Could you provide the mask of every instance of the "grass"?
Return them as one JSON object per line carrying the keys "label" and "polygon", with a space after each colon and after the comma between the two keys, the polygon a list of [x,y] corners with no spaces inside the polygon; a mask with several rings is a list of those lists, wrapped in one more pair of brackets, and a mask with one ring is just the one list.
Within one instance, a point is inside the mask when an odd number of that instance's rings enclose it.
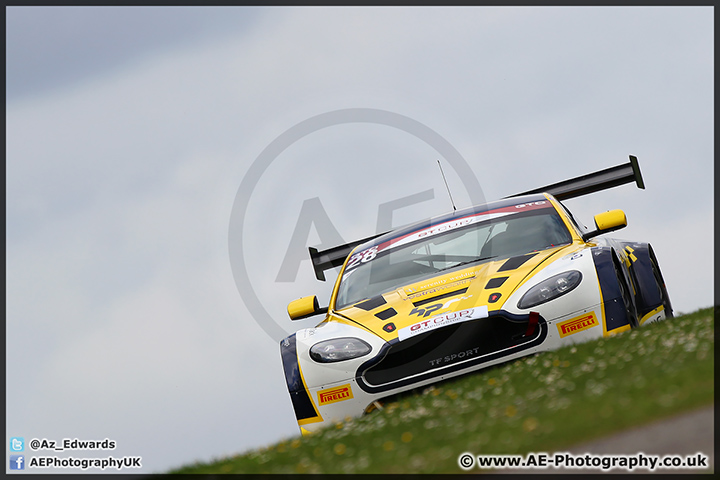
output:
{"label": "grass", "polygon": [[550,452],[569,448],[576,444],[714,403],[714,308],[707,308],[663,322],[652,324],[615,336],[525,358],[474,374],[437,384],[414,394],[397,397],[382,410],[328,428],[308,437],[298,436],[270,446],[212,462],[185,466],[169,473],[462,473],[457,463],[460,453],[487,454],[524,454],[530,452]]}

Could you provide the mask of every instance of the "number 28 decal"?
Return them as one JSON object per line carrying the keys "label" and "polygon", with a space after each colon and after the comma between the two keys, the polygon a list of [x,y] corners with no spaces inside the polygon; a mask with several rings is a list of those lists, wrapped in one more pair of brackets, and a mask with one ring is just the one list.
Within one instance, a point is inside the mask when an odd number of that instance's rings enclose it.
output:
{"label": "number 28 decal", "polygon": [[361,252],[356,253],[352,255],[346,267],[346,270],[354,267],[361,263],[365,263],[375,258],[378,252],[378,246],[374,246]]}

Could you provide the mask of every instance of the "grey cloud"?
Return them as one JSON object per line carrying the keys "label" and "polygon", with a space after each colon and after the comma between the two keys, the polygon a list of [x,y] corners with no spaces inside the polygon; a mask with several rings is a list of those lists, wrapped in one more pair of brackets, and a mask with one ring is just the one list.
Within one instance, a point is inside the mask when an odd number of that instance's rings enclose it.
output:
{"label": "grey cloud", "polygon": [[[277,345],[257,326],[235,286],[227,248],[233,200],[254,159],[281,133],[314,115],[344,108],[378,108],[402,114],[428,126],[452,144],[468,162],[489,200],[627,161],[627,154],[638,155],[648,190],[623,187],[581,198],[569,206],[586,221],[607,208],[625,208],[630,224],[620,236],[654,243],[676,308],[692,309],[712,302],[712,273],[699,272],[686,258],[688,234],[712,243],[713,79],[712,9],[524,9],[333,9],[317,8],[254,10],[244,24],[246,9],[199,11],[191,18],[178,9],[8,8],[8,91],[14,92],[7,109],[7,245],[8,431],[41,437],[73,435],[75,431],[118,437],[129,455],[144,455],[149,471],[253,447],[297,431],[283,379]],[[290,329],[314,320],[290,323],[284,310],[288,299],[314,293],[327,295],[304,259],[295,283],[274,283],[304,199],[319,197],[342,237],[349,241],[376,233],[378,205],[433,188],[435,198],[394,212],[395,225],[450,209],[433,151],[384,128],[349,130],[334,126],[293,145],[259,180],[246,220],[247,264],[262,304]],[[458,206],[469,203],[457,171],[445,169]],[[96,371],[86,358],[108,352],[114,356],[95,363],[125,381],[122,385]],[[96,419],[107,413],[104,421],[82,421],[83,408],[89,404]],[[247,390],[269,382],[260,401]],[[136,403],[109,404],[115,391]],[[204,409],[203,394],[213,388],[216,398]],[[173,415],[197,416],[179,426]],[[202,435],[202,449],[187,440]],[[140,30],[138,39],[124,36],[130,29]],[[152,384],[161,376],[174,384]],[[58,395],[44,395],[51,384]],[[321,242],[313,230],[308,241]]]}
{"label": "grey cloud", "polygon": [[115,7],[111,6],[79,7],[60,6],[48,7],[26,7],[12,6],[6,8],[6,95],[10,100],[46,90],[63,87],[98,75],[109,74],[149,55],[192,45],[209,38],[246,31],[255,23],[260,12],[259,8],[219,7],[214,8],[149,6],[143,7]]}

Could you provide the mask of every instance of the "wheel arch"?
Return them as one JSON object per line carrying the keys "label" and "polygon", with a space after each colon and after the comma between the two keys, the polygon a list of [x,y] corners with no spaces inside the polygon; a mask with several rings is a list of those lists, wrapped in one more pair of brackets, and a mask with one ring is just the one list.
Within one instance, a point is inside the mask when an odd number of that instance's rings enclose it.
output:
{"label": "wheel arch", "polygon": [[623,257],[622,261],[626,268],[634,287],[634,300],[638,318],[641,324],[644,318],[661,307],[669,310],[670,316],[672,311],[663,278],[654,252],[650,243],[626,242],[617,242]]}
{"label": "wheel arch", "polygon": [[629,300],[637,312],[629,278],[629,273],[625,267],[622,257],[613,245],[593,247],[593,258],[602,296],[606,332],[610,334],[619,332],[637,326],[637,322],[628,317],[624,302],[621,288],[618,282],[618,273],[623,276],[622,280],[631,294]]}

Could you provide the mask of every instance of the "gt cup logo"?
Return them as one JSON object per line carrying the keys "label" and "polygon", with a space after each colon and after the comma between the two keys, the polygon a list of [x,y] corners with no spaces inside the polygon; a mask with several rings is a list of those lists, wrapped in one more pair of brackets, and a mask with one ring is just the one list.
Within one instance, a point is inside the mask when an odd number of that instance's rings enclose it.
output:
{"label": "gt cup logo", "polygon": [[[414,207],[435,198],[434,188],[411,192],[440,178],[435,161],[441,159],[450,165],[464,187],[471,205],[486,203],[481,187],[471,168],[457,150],[435,131],[411,118],[393,112],[368,108],[350,108],[321,113],[298,123],[270,142],[253,162],[239,185],[231,211],[228,237],[230,264],[237,289],[253,319],[272,339],[279,341],[298,328],[288,320],[285,308],[288,301],[308,294],[312,288],[321,298],[331,282],[319,283],[312,274],[297,278],[302,264],[310,266],[309,245],[323,250],[394,228],[403,213],[408,223],[449,210],[450,204],[435,209]],[[331,219],[342,220],[351,226],[361,225],[361,208],[377,206],[377,223],[363,228],[362,234],[353,233],[353,238],[343,238]],[[352,258],[353,265],[373,260],[378,251],[367,251]],[[323,130],[335,126],[313,153],[307,151]],[[366,174],[361,181],[348,181],[348,173],[358,169],[359,165]],[[357,132],[372,130],[371,138],[379,141],[357,140]],[[277,158],[285,162],[282,167],[269,168]],[[358,147],[346,147],[348,133]],[[295,225],[294,231],[281,234],[281,229]],[[310,237],[313,232],[320,238],[320,245]],[[301,154],[305,155],[288,164],[288,159]],[[334,152],[333,148],[347,148],[352,151]],[[446,200],[443,186],[443,196],[438,195],[438,202]],[[424,164],[434,173],[423,173]],[[271,181],[264,177],[267,172],[274,176]],[[321,201],[319,194],[332,197]],[[322,165],[310,165],[322,158]],[[370,164],[371,160],[378,162],[377,169]],[[326,210],[324,205],[331,205],[333,210]],[[389,139],[387,126],[394,137]],[[421,157],[417,150],[426,150]],[[399,179],[403,174],[409,180]]]}
{"label": "gt cup logo", "polygon": [[537,202],[532,202],[528,203],[515,205],[515,208],[518,209],[524,208],[532,206],[542,206],[546,205],[547,201],[535,201]]}
{"label": "gt cup logo", "polygon": [[488,317],[488,310],[487,305],[448,313],[431,318],[431,319],[422,321],[398,330],[398,340],[403,341],[407,339],[430,331],[435,329],[440,328],[454,324],[477,319]]}

